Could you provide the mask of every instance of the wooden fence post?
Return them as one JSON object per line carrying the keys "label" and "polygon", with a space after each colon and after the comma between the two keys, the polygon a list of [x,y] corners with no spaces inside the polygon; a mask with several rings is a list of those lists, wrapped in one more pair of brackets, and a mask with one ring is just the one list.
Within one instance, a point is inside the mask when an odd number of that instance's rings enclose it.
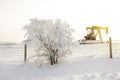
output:
{"label": "wooden fence post", "polygon": [[110,54],[110,58],[114,58],[112,56],[112,40],[110,36],[109,38],[109,46]]}
{"label": "wooden fence post", "polygon": [[27,44],[24,44],[24,63],[26,61],[27,55]]}

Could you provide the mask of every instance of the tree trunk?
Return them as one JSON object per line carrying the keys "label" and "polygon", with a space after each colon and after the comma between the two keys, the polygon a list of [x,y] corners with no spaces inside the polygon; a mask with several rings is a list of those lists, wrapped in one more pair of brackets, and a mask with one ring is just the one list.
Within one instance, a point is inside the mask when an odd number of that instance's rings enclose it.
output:
{"label": "tree trunk", "polygon": [[50,56],[50,62],[52,66],[53,64],[53,56]]}
{"label": "tree trunk", "polygon": [[54,65],[56,63],[55,59],[55,55],[54,53],[53,59]]}
{"label": "tree trunk", "polygon": [[50,56],[50,61],[51,65],[58,63],[57,62],[57,57],[55,56]]}
{"label": "tree trunk", "polygon": [[58,59],[58,55],[53,51],[51,52],[54,53],[50,55],[50,61],[51,65],[56,64],[58,60],[56,59]]}

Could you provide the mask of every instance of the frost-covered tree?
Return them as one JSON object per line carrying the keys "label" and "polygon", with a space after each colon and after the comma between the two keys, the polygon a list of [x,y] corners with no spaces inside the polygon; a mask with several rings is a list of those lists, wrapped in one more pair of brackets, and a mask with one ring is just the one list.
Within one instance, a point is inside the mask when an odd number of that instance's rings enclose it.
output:
{"label": "frost-covered tree", "polygon": [[28,40],[33,46],[36,50],[36,54],[37,54],[36,56],[39,61],[41,61],[45,58],[48,58],[51,64],[52,65],[56,63],[57,63],[58,59],[65,56],[69,54],[71,54],[70,45],[71,47],[72,39],[72,35],[73,29],[69,27],[71,26],[69,25],[65,22],[63,22],[59,19],[53,20],[46,20],[40,19],[40,20],[36,18],[34,19],[30,19],[30,23],[26,25],[25,25],[23,29],[24,29],[28,32],[26,34],[27,38],[27,42]]}

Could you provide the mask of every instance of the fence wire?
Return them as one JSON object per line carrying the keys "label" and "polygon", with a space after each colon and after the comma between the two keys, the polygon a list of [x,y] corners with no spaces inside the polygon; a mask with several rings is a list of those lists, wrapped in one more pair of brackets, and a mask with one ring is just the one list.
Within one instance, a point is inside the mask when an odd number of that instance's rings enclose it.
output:
{"label": "fence wire", "polygon": [[[75,56],[79,58],[104,58],[102,57],[107,58],[109,58],[110,54],[109,53],[109,43],[97,43],[93,44],[80,44],[76,46],[74,46],[71,48],[72,52],[72,56]],[[17,44],[9,45],[3,44],[1,45],[0,46],[0,64],[9,63],[19,63],[24,62],[24,44]],[[120,58],[120,41],[112,41],[112,50],[113,58]],[[29,59],[33,59],[31,58],[35,55],[34,48],[33,48],[29,45],[27,45],[27,60]]]}

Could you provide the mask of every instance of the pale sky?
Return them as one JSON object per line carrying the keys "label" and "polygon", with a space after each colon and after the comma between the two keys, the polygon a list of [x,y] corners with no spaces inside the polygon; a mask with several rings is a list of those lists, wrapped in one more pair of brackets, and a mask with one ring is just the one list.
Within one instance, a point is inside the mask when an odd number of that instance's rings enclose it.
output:
{"label": "pale sky", "polygon": [[94,25],[103,26],[108,26],[109,28],[109,36],[110,36],[114,39],[119,39],[120,41],[120,35],[119,37],[120,31],[119,32],[120,22],[120,1],[118,0],[0,0],[0,42],[22,42],[23,39],[24,41],[24,37],[25,31],[23,30],[22,29],[24,25],[29,23],[29,19],[33,18],[44,19],[52,19],[59,18],[63,20],[64,21],[68,22],[71,26],[73,28],[77,31],[76,32],[75,36],[77,39],[82,38],[85,36],[86,32],[86,27]]}

